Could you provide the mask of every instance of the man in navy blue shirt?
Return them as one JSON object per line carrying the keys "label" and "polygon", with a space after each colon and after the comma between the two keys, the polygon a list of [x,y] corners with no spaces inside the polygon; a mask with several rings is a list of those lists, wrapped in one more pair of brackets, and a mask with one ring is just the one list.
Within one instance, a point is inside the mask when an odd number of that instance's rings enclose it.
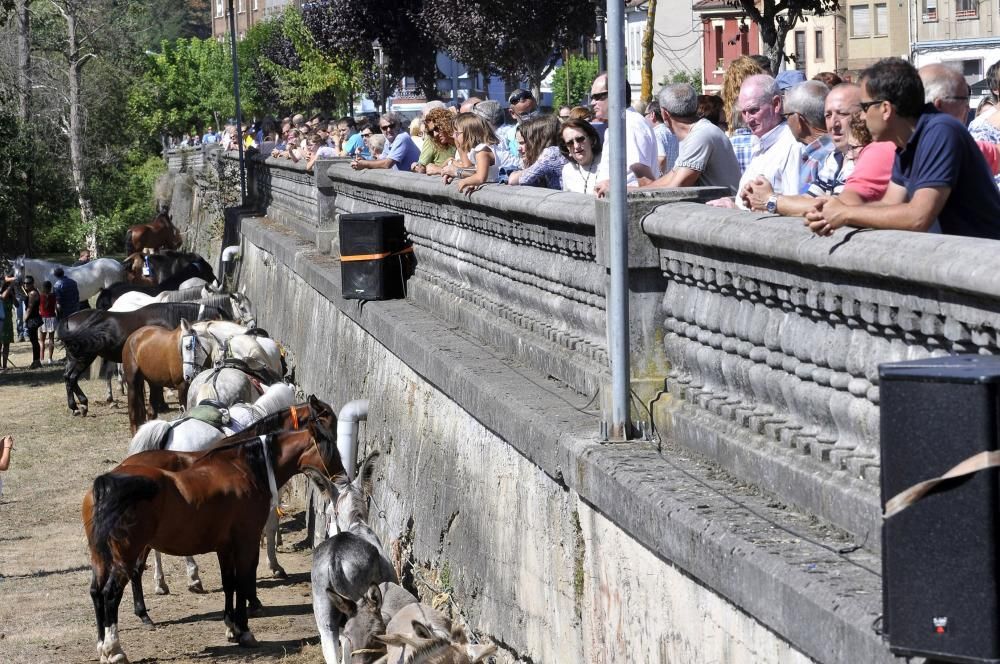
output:
{"label": "man in navy blue shirt", "polygon": [[875,141],[893,141],[897,148],[890,184],[882,201],[849,207],[837,198],[820,199],[814,210],[806,214],[807,224],[817,234],[826,235],[845,225],[870,228],[919,231],[938,230],[943,233],[1000,240],[1000,196],[983,155],[966,128],[954,118],[925,103],[923,85],[916,69],[901,58],[886,58],[860,73],[862,115]]}
{"label": "man in navy blue shirt", "polygon": [[80,306],[79,291],[76,281],[65,275],[63,268],[57,267],[54,272],[56,279],[53,290],[56,298],[56,316],[60,321],[79,310]]}

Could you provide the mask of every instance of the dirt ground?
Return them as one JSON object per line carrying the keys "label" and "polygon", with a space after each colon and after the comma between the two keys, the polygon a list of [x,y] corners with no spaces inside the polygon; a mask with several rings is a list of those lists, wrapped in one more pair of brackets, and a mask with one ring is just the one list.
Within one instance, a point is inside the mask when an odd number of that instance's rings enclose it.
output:
{"label": "dirt ground", "polygon": [[[80,518],[80,502],[95,476],[112,468],[123,458],[129,440],[128,421],[122,398],[114,406],[103,403],[104,385],[91,380],[80,383],[90,399],[91,411],[87,418],[72,417],[66,407],[61,365],[27,372],[32,357],[29,343],[14,343],[10,357],[19,368],[0,373],[0,436],[11,432],[16,438],[10,469],[2,474],[3,488],[0,497],[0,664],[97,662],[95,622],[89,593],[90,569],[85,537]],[[296,664],[324,662],[312,613],[309,584],[310,550],[294,551],[294,545],[305,539],[304,515],[292,513],[282,523],[284,543],[279,549],[279,560],[291,577],[286,581],[270,580],[263,550],[258,571],[258,590],[266,614],[249,622],[261,646],[248,650],[227,643],[221,618],[223,600],[217,563],[213,555],[198,558],[207,595],[194,595],[186,590],[183,560],[164,556],[165,574],[173,594],[158,597],[152,593],[152,569],[143,577],[147,606],[157,628],[148,629],[133,615],[131,591],[127,589],[121,604],[119,625],[122,644],[132,663],[278,661]]]}

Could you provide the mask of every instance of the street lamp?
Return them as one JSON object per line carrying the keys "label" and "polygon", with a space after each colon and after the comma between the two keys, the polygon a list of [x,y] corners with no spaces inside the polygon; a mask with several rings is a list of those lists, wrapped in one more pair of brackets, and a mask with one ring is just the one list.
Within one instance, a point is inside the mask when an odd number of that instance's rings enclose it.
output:
{"label": "street lamp", "polygon": [[607,55],[605,35],[606,15],[606,8],[603,0],[596,0],[595,5],[596,13],[595,17],[596,21],[595,38],[594,40],[597,52],[598,64],[598,71],[607,71]]}
{"label": "street lamp", "polygon": [[384,80],[384,52],[379,40],[376,38],[372,43],[378,66],[379,77],[380,97],[381,111],[384,115],[386,111],[386,94]]}

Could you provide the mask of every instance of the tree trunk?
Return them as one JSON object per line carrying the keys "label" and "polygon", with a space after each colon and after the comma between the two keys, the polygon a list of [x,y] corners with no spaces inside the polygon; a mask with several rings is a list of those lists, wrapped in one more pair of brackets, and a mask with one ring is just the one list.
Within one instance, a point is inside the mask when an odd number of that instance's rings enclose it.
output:
{"label": "tree trunk", "polygon": [[88,58],[87,54],[81,58],[76,29],[76,18],[73,8],[67,7],[64,15],[67,26],[68,68],[69,140],[71,173],[80,208],[81,222],[86,229],[86,244],[93,258],[97,258],[97,235],[96,220],[93,216],[85,182],[80,106],[82,68]]}
{"label": "tree trunk", "polygon": [[[29,5],[30,0],[17,0],[16,11],[18,35],[17,39],[18,59],[18,118],[20,122],[19,133],[28,132],[31,107],[32,92],[30,31],[31,25]],[[16,227],[16,242],[18,251],[29,255],[32,250],[33,212],[33,158],[29,158],[25,178],[25,186],[22,191],[21,199],[18,203],[19,217]],[[30,137],[26,144],[31,146],[33,151],[34,139]]]}
{"label": "tree trunk", "polygon": [[652,88],[653,84],[652,65],[654,54],[653,44],[654,40],[654,29],[657,0],[648,0],[646,25],[642,41],[642,62],[640,99],[646,105],[652,98],[653,92]]}

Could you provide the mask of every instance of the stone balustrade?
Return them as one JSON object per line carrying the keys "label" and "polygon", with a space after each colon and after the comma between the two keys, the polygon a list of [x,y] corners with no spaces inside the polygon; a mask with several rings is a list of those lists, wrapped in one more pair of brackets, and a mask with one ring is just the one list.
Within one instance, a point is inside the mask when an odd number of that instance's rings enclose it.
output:
{"label": "stone balustrade", "polygon": [[880,363],[960,353],[997,353],[999,324],[1000,260],[993,242],[928,234],[841,229],[828,239],[812,235],[798,220],[766,218],[691,204],[661,205],[643,220],[643,228],[658,251],[661,274],[668,280],[662,302],[664,347],[671,366],[666,385],[675,400],[663,422],[677,442],[698,449],[739,475],[831,521],[878,548],[879,408],[878,367]]}

